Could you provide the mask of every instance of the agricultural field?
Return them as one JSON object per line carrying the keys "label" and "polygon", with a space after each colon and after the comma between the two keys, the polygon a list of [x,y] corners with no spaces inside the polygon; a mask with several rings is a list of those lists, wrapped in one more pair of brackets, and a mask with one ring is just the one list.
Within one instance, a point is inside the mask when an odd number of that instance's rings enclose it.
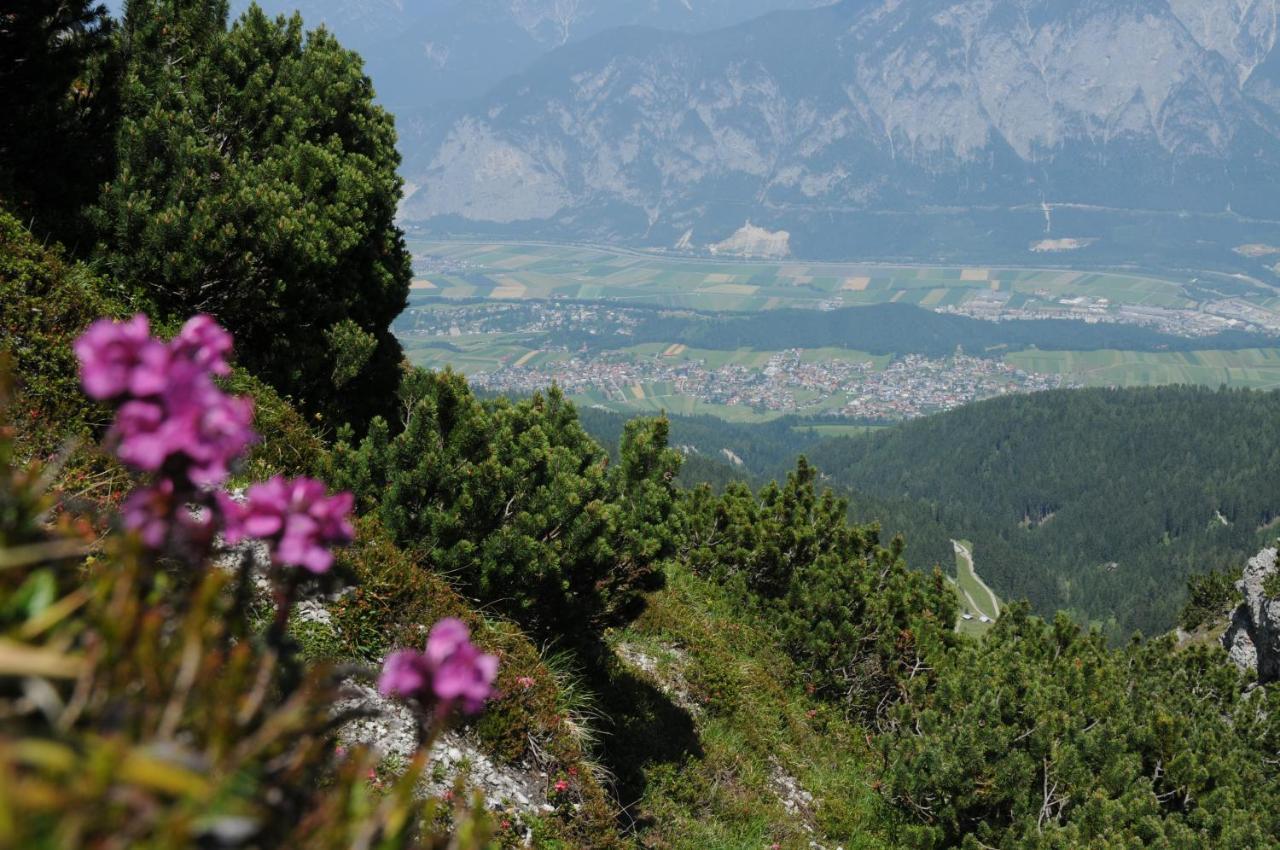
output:
{"label": "agricultural field", "polygon": [[[717,311],[753,311],[789,307],[845,307],[892,302],[913,304],[932,309],[961,307],[997,295],[1014,308],[1029,308],[1065,297],[1106,298],[1111,304],[1176,309],[1194,308],[1206,295],[1203,286],[1136,274],[1092,273],[1048,269],[946,268],[791,262],[720,261],[591,247],[495,243],[417,241],[410,244],[415,258],[416,279],[411,297],[480,298],[497,300],[576,299]],[[1208,291],[1208,297],[1248,293]],[[1257,302],[1268,300],[1258,293]]]}
{"label": "agricultural field", "polygon": [[966,634],[981,635],[990,629],[1000,614],[1001,604],[997,595],[983,581],[977,573],[974,565],[973,544],[966,540],[954,540],[953,545],[955,553],[957,575],[953,581],[961,601],[961,614],[956,630]]}
{"label": "agricultural field", "polygon": [[[1069,386],[1129,386],[1184,383],[1264,389],[1280,388],[1280,347],[1213,351],[1210,334],[1228,327],[1280,328],[1280,298],[1239,279],[1180,281],[1136,274],[1092,273],[1049,269],[953,268],[717,260],[592,247],[494,243],[419,241],[412,243],[416,274],[407,311],[396,327],[411,363],[436,370],[447,366],[488,383],[493,391],[530,392],[555,381],[579,402],[637,415],[663,411],[713,415],[733,421],[758,422],[789,414],[860,421],[897,421],[996,394]],[[1006,351],[994,371],[969,365],[955,370],[940,358],[908,364],[912,374],[902,374],[903,358],[829,347],[770,350],[743,347],[720,350],[697,348],[650,333],[635,337],[651,341],[626,346],[626,340],[654,313],[646,308],[749,313],[785,308],[831,309],[881,303],[904,303],[979,319],[1065,318],[1091,322],[1133,322],[1187,337],[1205,336],[1206,351]],[[997,375],[998,369],[1019,370],[1020,376]],[[789,377],[788,386],[777,386],[779,372]],[[594,335],[613,341],[597,349]]]}
{"label": "agricultural field", "polygon": [[848,424],[818,424],[814,425],[801,425],[793,427],[792,431],[803,432],[813,431],[823,437],[845,437],[866,436],[891,427],[883,425]]}
{"label": "agricultural field", "polygon": [[401,339],[407,357],[413,365],[434,370],[441,370],[447,367],[466,375],[494,370],[524,359],[523,366],[536,366],[566,355],[561,352],[543,352],[536,348],[536,341],[526,334],[493,334],[452,337],[446,340],[438,339],[421,340],[413,339]]}
{"label": "agricultural field", "polygon": [[1090,386],[1139,386],[1185,384],[1263,389],[1280,388],[1280,349],[1247,349],[1234,351],[1148,352],[1116,351],[1023,351],[1006,355],[1005,361],[1016,368],[1042,373],[1067,375],[1077,382]]}

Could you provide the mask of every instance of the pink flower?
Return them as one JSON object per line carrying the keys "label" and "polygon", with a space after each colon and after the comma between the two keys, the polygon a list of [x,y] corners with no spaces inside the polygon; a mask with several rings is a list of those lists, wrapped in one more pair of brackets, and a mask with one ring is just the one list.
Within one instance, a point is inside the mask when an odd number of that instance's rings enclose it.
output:
{"label": "pink flower", "polygon": [[234,544],[247,537],[263,539],[270,547],[273,562],[280,565],[302,567],[316,574],[327,572],[333,561],[331,546],[350,542],[355,536],[349,518],[355,500],[349,492],[328,497],[324,483],[307,478],[287,479],[278,476],[248,488],[244,506],[235,505],[229,499],[223,501],[227,542]]}
{"label": "pink flower", "polygon": [[251,399],[228,396],[210,385],[197,399],[190,399],[181,407],[174,401],[167,431],[170,456],[183,456],[189,463],[188,474],[193,483],[202,486],[210,486],[222,483],[229,474],[229,464],[258,439],[252,428],[253,406]]}
{"label": "pink flower", "polygon": [[[208,544],[216,523],[212,509],[194,516],[185,503],[195,501],[211,508],[216,499],[196,489],[221,484],[229,475],[229,465],[258,438],[252,429],[253,407],[250,399],[227,396],[214,381],[230,373],[231,336],[208,315],[193,316],[168,345],[151,336],[147,316],[139,314],[122,324],[103,319],[93,323],[75,343],[84,389],[93,398],[112,401],[119,407],[108,439],[121,461],[137,470],[159,474],[155,483],[131,495],[124,507],[124,525],[138,532],[146,545],[157,549],[171,539],[174,524],[184,530],[187,543],[197,539]],[[319,573],[328,569],[332,559],[326,545],[351,539],[352,531],[346,518],[352,504],[350,495],[326,499],[323,486],[302,480],[280,509],[282,518],[276,555],[281,562],[298,564]],[[238,517],[238,511],[227,511],[228,518]],[[239,532],[229,528],[228,538]]]}
{"label": "pink flower", "polygon": [[433,685],[436,696],[446,703],[460,701],[465,711],[473,714],[479,712],[492,692],[492,684],[497,675],[498,661],[496,656],[482,653],[469,642],[462,645],[442,663],[436,671]]}
{"label": "pink flower", "polygon": [[112,438],[116,443],[116,454],[127,465],[143,471],[156,471],[163,465],[169,454],[170,436],[165,432],[166,420],[164,407],[152,402],[135,400],[127,402],[120,407],[112,431]]}
{"label": "pink flower", "polygon": [[434,669],[438,668],[460,649],[469,644],[469,628],[458,618],[446,618],[436,623],[429,633],[425,655],[427,663]]}
{"label": "pink flower", "polygon": [[94,323],[74,344],[86,393],[92,397],[121,403],[111,437],[120,460],[140,471],[155,472],[165,467],[171,475],[184,476],[197,486],[217,485],[228,476],[228,465],[257,438],[252,429],[252,403],[247,399],[229,397],[216,386],[212,377],[229,375],[230,335],[208,316],[197,316],[188,321],[178,336],[168,346],[150,336],[147,316],[140,314],[122,324],[103,319]]}
{"label": "pink flower", "polygon": [[422,654],[412,650],[401,650],[393,653],[385,659],[378,685],[379,692],[385,696],[415,697],[426,693],[431,679],[431,672]]}
{"label": "pink flower", "polygon": [[123,505],[122,514],[125,527],[138,533],[143,543],[149,548],[156,549],[163,545],[168,535],[170,524],[170,519],[174,514],[173,495],[174,488],[172,481],[165,479],[150,487],[142,487],[132,492]]}
{"label": "pink flower", "polygon": [[533,677],[527,676],[521,676],[516,679],[517,684],[526,690],[535,687],[536,681]]}
{"label": "pink flower", "polygon": [[219,376],[230,375],[230,367],[226,359],[233,349],[232,336],[211,317],[205,314],[199,314],[188,320],[178,335],[170,344],[171,354],[175,361],[188,361],[203,372]]}
{"label": "pink flower", "polygon": [[223,482],[229,473],[228,465],[258,438],[252,429],[253,408],[250,399],[230,397],[209,384],[198,392],[186,387],[179,391],[166,394],[160,401],[129,401],[120,407],[112,433],[117,454],[126,464],[142,471],[159,471],[172,459],[183,459],[187,475],[196,485],[211,486]]}
{"label": "pink flower", "polygon": [[143,544],[152,549],[161,548],[169,538],[171,529],[175,524],[182,535],[182,540],[207,542],[214,531],[211,512],[206,508],[196,512],[176,499],[174,483],[171,479],[162,478],[150,486],[140,487],[130,494],[122,506],[122,517],[125,528],[138,532]]}
{"label": "pink flower", "polygon": [[562,793],[569,788],[569,784],[565,779],[560,779],[554,784],[554,788],[557,793]]}
{"label": "pink flower", "polygon": [[161,393],[168,384],[169,350],[164,344],[150,336],[148,318],[140,313],[127,322],[117,323],[107,319],[96,320],[75,342],[74,349],[81,364],[81,379],[87,395],[98,400],[108,400],[129,394],[139,398]]}
{"label": "pink flower", "polygon": [[436,702],[446,710],[459,703],[467,713],[477,713],[492,695],[499,663],[496,656],[483,653],[470,642],[469,630],[460,620],[449,618],[438,622],[431,630],[425,651],[420,653],[409,650],[397,651],[386,658],[378,688],[383,695],[417,699],[425,704]]}

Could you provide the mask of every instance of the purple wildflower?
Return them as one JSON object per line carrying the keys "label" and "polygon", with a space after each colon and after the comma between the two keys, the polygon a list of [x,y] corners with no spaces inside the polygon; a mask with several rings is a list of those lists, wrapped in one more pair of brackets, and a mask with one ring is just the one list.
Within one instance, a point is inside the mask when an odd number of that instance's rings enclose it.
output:
{"label": "purple wildflower", "polygon": [[229,397],[216,386],[212,378],[229,374],[228,356],[232,346],[231,336],[210,317],[202,314],[188,321],[178,336],[167,345],[150,336],[147,316],[139,314],[123,324],[99,319],[75,343],[85,390],[92,397],[121,403],[112,436],[120,460],[141,471],[157,472],[178,458],[189,481],[198,486],[220,484],[228,475],[228,464],[257,438],[252,429],[252,403],[247,399]]}
{"label": "purple wildflower", "polygon": [[426,659],[433,669],[438,668],[463,646],[469,643],[470,633],[465,623],[456,618],[446,618],[436,623],[429,633],[425,654]]}
{"label": "purple wildflower", "polygon": [[86,393],[96,400],[108,400],[128,394],[137,397],[145,397],[161,393],[168,384],[169,350],[162,342],[151,337],[147,317],[141,313],[123,324],[103,319],[94,322],[75,343],[74,350],[81,363],[81,377]]}
{"label": "purple wildflower", "polygon": [[170,345],[171,353],[175,360],[188,361],[206,373],[224,377],[230,374],[230,367],[226,359],[232,350],[233,342],[231,335],[211,317],[204,313],[190,318]]}
{"label": "purple wildflower", "polygon": [[162,478],[151,486],[141,487],[130,494],[122,508],[122,516],[125,527],[138,533],[145,546],[159,550],[167,541],[175,520],[185,542],[198,541],[207,542],[213,533],[212,513],[206,508],[195,510],[190,506],[180,504],[176,497],[172,479]]}
{"label": "purple wildflower", "polygon": [[116,454],[126,464],[141,471],[155,471],[161,468],[168,456],[170,439],[167,433],[165,409],[160,405],[152,402],[135,400],[124,403],[118,411],[112,431],[112,438],[116,443]]}
{"label": "purple wildflower", "polygon": [[351,542],[355,533],[348,518],[354,504],[350,492],[327,497],[325,484],[306,477],[290,480],[278,476],[248,488],[244,505],[224,504],[227,517],[226,539],[233,544],[247,537],[260,538],[269,543],[273,562],[282,565],[302,567],[314,573],[325,573],[334,561],[330,546]]}
{"label": "purple wildflower", "polygon": [[156,549],[163,545],[169,532],[170,519],[174,511],[173,498],[174,488],[172,480],[163,479],[150,487],[141,487],[130,494],[122,508],[122,514],[125,527],[138,533],[143,543],[149,548]]}
{"label": "purple wildflower", "polygon": [[385,696],[409,697],[423,694],[427,691],[430,681],[430,671],[424,661],[423,655],[413,650],[399,650],[388,656],[385,661],[378,685],[379,692]]}
{"label": "purple wildflower", "polygon": [[251,400],[227,396],[211,384],[202,388],[183,387],[165,394],[160,401],[127,401],[119,410],[113,431],[117,454],[124,463],[143,471],[158,471],[172,458],[184,458],[188,476],[196,485],[217,485],[228,476],[228,464],[257,438],[251,427],[253,412]]}
{"label": "purple wildflower", "polygon": [[424,703],[436,702],[446,711],[457,703],[468,713],[477,713],[492,695],[499,662],[496,656],[483,653],[470,641],[469,629],[460,620],[449,618],[439,622],[431,629],[425,652],[401,650],[387,657],[379,683],[379,690],[383,695],[417,699]]}
{"label": "purple wildflower", "polygon": [[228,465],[258,438],[252,429],[253,405],[248,398],[227,396],[211,386],[201,394],[203,398],[187,400],[186,407],[172,411],[169,449],[170,455],[183,455],[191,463],[188,473],[194,484],[205,486],[217,485],[229,475]]}
{"label": "purple wildflower", "polygon": [[465,711],[473,714],[479,712],[493,691],[492,685],[497,673],[498,661],[496,656],[482,653],[470,642],[462,645],[437,668],[433,685],[435,694],[442,702],[449,703],[460,701]]}

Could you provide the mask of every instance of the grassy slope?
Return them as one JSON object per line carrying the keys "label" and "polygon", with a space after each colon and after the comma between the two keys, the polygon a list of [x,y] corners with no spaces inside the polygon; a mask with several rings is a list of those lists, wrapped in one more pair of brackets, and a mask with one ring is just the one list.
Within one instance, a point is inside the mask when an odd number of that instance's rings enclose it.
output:
{"label": "grassy slope", "polygon": [[[955,548],[956,578],[954,582],[957,588],[963,610],[976,618],[971,620],[961,620],[958,625],[958,630],[965,634],[982,635],[994,625],[994,620],[998,618],[1001,606],[998,596],[987,586],[977,574],[974,562],[973,543],[965,540],[953,541]],[[979,619],[984,615],[993,622],[984,623]]]}
{"label": "grassy slope", "polygon": [[[811,840],[828,847],[885,848],[887,816],[873,787],[869,738],[836,710],[806,695],[793,681],[791,662],[728,593],[678,567],[671,568],[667,587],[651,596],[646,613],[631,627],[610,635],[610,643],[626,662],[624,676],[634,676],[656,688],[665,708],[629,716],[625,709],[617,715],[615,734],[604,740],[615,753],[652,752],[651,757],[631,756],[639,776],[621,777],[637,800],[630,812],[642,826],[644,847],[718,850],[766,848],[776,843],[784,848],[809,848]],[[614,700],[623,703],[633,700],[627,688],[615,688]]]}

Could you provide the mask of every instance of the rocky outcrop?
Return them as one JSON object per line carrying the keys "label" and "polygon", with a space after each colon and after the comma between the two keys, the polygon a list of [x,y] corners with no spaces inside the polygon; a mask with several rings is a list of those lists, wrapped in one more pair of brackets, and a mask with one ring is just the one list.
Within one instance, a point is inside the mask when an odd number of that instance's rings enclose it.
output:
{"label": "rocky outcrop", "polygon": [[[429,771],[416,789],[419,798],[439,797],[460,784],[468,790],[482,791],[486,808],[518,815],[544,816],[554,809],[547,802],[549,782],[547,771],[530,759],[518,764],[502,763],[484,752],[477,738],[463,731],[449,731],[432,746]],[[366,745],[378,754],[383,770],[393,775],[401,772],[413,758],[418,746],[416,718],[403,703],[382,697],[372,685],[349,677],[342,684],[342,697],[333,707],[334,715],[353,713],[358,716],[339,727],[338,738],[346,746]],[[249,539],[236,546],[223,548],[215,563],[218,568],[233,572],[248,562],[252,590],[261,605],[271,606],[270,559],[265,543]],[[299,600],[294,610],[295,629],[306,628],[332,633],[333,625],[330,607],[351,589]],[[243,501],[243,491],[229,493],[235,501]]]}
{"label": "rocky outcrop", "polygon": [[[530,761],[519,765],[499,763],[484,752],[474,738],[460,732],[449,732],[433,745],[430,762],[431,770],[417,790],[422,798],[439,796],[451,790],[460,779],[467,788],[483,791],[486,806],[492,809],[531,815],[545,815],[554,809],[546,802],[550,783],[547,772]],[[346,745],[365,745],[377,751],[390,772],[397,772],[409,763],[417,749],[417,722],[410,710],[401,703],[383,698],[373,687],[351,680],[344,683],[345,699],[335,705],[335,713],[358,709],[366,715],[345,724],[339,731],[339,737]]]}
{"label": "rocky outcrop", "polygon": [[1267,548],[1250,560],[1237,587],[1244,594],[1244,600],[1234,613],[1230,625],[1222,638],[1222,643],[1233,662],[1243,670],[1256,675],[1258,681],[1264,684],[1280,679],[1280,598],[1268,597],[1263,588],[1268,579],[1280,572],[1277,562],[1277,548]]}

